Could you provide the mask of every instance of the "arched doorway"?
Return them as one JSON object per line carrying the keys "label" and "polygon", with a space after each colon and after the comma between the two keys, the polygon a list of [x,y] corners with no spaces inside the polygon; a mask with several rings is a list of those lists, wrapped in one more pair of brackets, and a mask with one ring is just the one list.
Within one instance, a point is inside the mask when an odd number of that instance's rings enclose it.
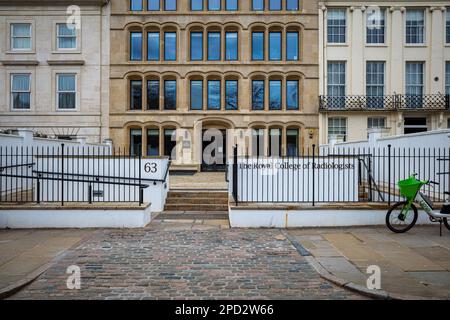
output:
{"label": "arched doorway", "polygon": [[227,120],[219,119],[205,119],[200,122],[198,126],[199,134],[201,138],[200,150],[201,167],[201,171],[205,172],[218,171],[226,171],[227,158],[229,153],[229,140],[228,138],[229,134],[228,130],[233,128],[233,124]]}

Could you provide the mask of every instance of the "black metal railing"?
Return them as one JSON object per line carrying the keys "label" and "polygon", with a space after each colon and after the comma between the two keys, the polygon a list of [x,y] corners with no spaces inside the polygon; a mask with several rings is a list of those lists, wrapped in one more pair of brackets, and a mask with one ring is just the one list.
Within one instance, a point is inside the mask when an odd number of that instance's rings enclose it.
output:
{"label": "black metal railing", "polygon": [[143,205],[143,190],[149,187],[149,182],[166,182],[169,165],[165,168],[162,178],[155,179],[143,178],[141,171],[143,159],[141,155],[134,155],[124,148],[113,149],[108,147],[92,146],[66,146],[62,144],[56,147],[41,146],[37,147],[12,147],[0,146],[0,203],[23,203],[32,202],[37,203],[48,202],[64,204],[68,202],[84,202],[88,203],[103,202],[135,202]]}
{"label": "black metal railing", "polygon": [[420,179],[427,179],[439,182],[437,186],[424,186],[422,191],[435,202],[443,202],[446,198],[444,191],[450,190],[450,148],[401,148],[389,146],[378,148],[334,147],[315,147],[303,149],[298,157],[261,157],[239,156],[234,152],[233,162],[229,164],[232,170],[230,191],[236,204],[243,203],[309,203],[313,205],[317,203],[362,202],[390,203],[403,199],[397,185],[398,180],[406,179],[411,173],[417,173]]}
{"label": "black metal railing", "polygon": [[389,110],[417,110],[448,110],[450,107],[450,100],[448,95],[438,93],[438,94],[413,95],[401,94],[378,96],[357,95],[335,96],[323,95],[319,96],[319,111],[332,111],[336,110],[353,111],[368,110],[373,111],[380,110],[384,111]]}

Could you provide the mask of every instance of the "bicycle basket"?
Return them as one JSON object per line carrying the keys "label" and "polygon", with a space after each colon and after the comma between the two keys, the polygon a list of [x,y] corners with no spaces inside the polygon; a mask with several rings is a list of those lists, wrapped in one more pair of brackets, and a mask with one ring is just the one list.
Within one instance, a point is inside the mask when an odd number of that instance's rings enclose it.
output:
{"label": "bicycle basket", "polygon": [[414,198],[417,193],[420,189],[422,185],[422,183],[418,180],[413,177],[403,180],[399,181],[398,184],[400,190],[400,194],[408,199],[410,199]]}

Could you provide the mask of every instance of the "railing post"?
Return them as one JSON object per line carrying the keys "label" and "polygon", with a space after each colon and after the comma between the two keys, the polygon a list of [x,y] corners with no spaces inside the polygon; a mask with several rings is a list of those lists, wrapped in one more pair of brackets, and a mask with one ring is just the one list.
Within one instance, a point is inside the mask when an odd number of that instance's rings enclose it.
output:
{"label": "railing post", "polygon": [[36,190],[36,201],[38,205],[40,202],[40,180],[38,177],[37,181]]}
{"label": "railing post", "polygon": [[367,167],[368,173],[369,191],[369,202],[371,202],[373,201],[372,188],[372,174],[371,170],[372,162],[372,156],[370,153],[368,156],[368,169]]}
{"label": "railing post", "polygon": [[388,179],[388,204],[390,207],[391,195],[391,178],[390,180],[391,174],[391,144],[388,144],[388,175],[387,173]]}
{"label": "railing post", "polygon": [[140,207],[143,203],[143,195],[142,180],[141,171],[142,153],[142,148],[139,152],[139,165],[138,169],[139,173],[139,205]]}
{"label": "railing post", "polygon": [[315,172],[314,168],[315,160],[315,144],[313,144],[312,147],[312,206],[315,206]]}
{"label": "railing post", "polygon": [[88,203],[91,204],[92,204],[92,186],[90,183],[88,186]]}
{"label": "railing post", "polygon": [[236,144],[233,148],[233,166],[232,175],[233,173],[232,182],[232,191],[236,207],[238,204],[238,159],[237,150],[237,146]]}
{"label": "railing post", "polygon": [[64,143],[62,143],[61,146],[61,205],[64,206]]}

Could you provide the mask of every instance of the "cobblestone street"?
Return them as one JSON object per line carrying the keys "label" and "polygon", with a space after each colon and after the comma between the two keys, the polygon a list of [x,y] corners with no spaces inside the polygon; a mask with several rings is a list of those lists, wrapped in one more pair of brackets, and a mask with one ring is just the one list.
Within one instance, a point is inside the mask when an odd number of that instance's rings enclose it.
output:
{"label": "cobblestone street", "polygon": [[[297,251],[279,230],[263,230],[228,229],[212,225],[193,225],[185,223],[161,222],[139,230],[102,230],[94,233],[90,238],[69,250],[52,264],[49,269],[34,282],[10,298],[15,299],[266,299],[361,299],[362,297],[323,280]],[[69,290],[66,286],[67,277],[66,270],[69,265],[78,265],[81,270],[81,290]]]}

